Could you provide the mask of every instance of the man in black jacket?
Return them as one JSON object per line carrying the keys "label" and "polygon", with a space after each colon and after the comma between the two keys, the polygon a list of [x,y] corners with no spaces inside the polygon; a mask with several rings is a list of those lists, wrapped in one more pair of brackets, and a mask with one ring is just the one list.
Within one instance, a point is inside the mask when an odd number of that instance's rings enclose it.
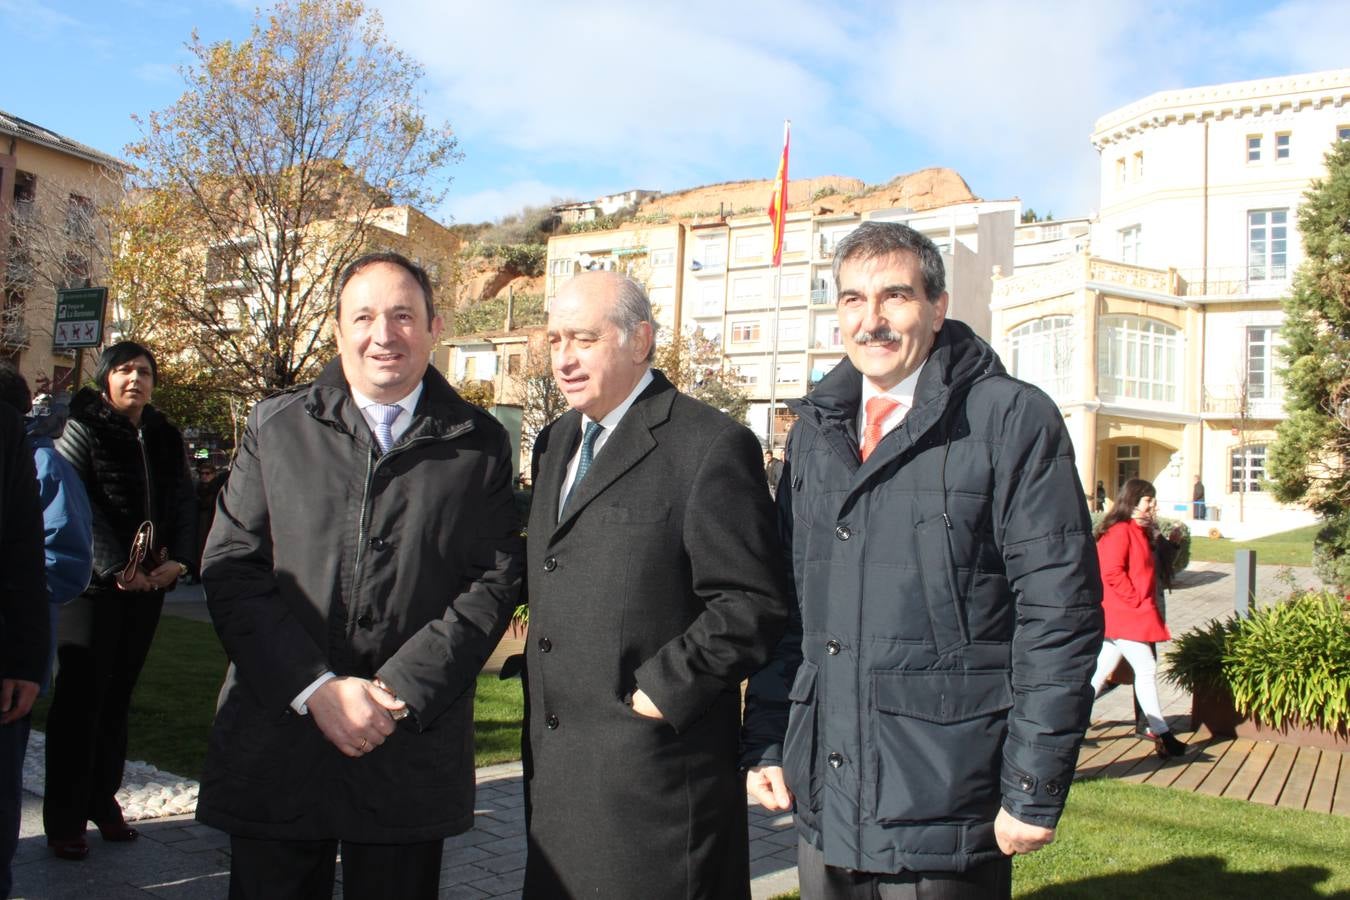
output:
{"label": "man in black jacket", "polygon": [[265,400],[252,412],[204,554],[203,578],[211,615],[231,662],[209,744],[197,813],[200,820],[232,834],[231,898],[326,898],[332,895],[337,844],[341,842],[345,897],[436,898],[443,839],[471,828],[474,816],[473,696],[476,676],[505,628],[519,592],[522,550],[511,486],[511,450],[504,429],[486,413],[464,401],[427,362],[441,327],[426,272],[398,254],[380,253],[358,258],[340,276],[337,335],[340,355],[315,382]]}
{"label": "man in black jacket", "polygon": [[36,698],[49,657],[50,623],[47,605],[42,509],[32,452],[26,440],[22,419],[10,405],[0,402],[0,561],[0,671],[0,804],[0,897],[8,896],[10,885],[10,865],[18,835],[21,809],[23,753],[28,734],[26,719]]}
{"label": "man in black jacket", "polygon": [[742,753],[749,793],[771,810],[795,807],[802,895],[809,900],[852,896],[986,898],[1011,896],[1011,855],[1035,851],[1053,839],[1093,700],[1088,681],[1101,640],[1100,582],[1090,528],[1067,431],[1053,402],[1036,388],[1009,377],[991,348],[962,323],[948,319],[942,259],[931,241],[904,225],[868,222],[839,243],[834,262],[840,324],[848,356],[796,408],[777,504],[791,557],[799,613],[768,667],[751,680]]}

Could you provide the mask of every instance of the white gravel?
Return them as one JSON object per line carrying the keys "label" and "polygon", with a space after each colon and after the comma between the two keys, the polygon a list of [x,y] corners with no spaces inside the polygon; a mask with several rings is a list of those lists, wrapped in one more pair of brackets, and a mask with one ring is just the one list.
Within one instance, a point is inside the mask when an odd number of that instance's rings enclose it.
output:
{"label": "white gravel", "polygon": [[[195,812],[199,786],[197,782],[157,769],[145,762],[128,760],[124,770],[123,785],[116,798],[127,821],[138,821]],[[45,734],[36,730],[31,733],[23,768],[23,783],[26,790],[39,796],[45,793],[45,769],[44,760]]]}

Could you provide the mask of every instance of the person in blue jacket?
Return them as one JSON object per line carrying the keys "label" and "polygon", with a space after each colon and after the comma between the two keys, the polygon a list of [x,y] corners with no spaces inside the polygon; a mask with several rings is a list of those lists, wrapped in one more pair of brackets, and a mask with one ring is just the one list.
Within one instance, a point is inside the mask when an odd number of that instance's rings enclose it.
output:
{"label": "person in blue jacket", "polygon": [[[0,360],[0,400],[25,417],[25,430],[36,470],[44,533],[45,578],[51,625],[51,640],[40,683],[44,692],[50,679],[51,661],[55,658],[56,618],[58,608],[78,596],[88,584],[92,573],[92,516],[86,492],[74,468],[55,450],[54,439],[60,435],[66,421],[66,406],[44,395],[34,402],[27,381],[12,363]],[[30,716],[15,723],[13,753],[0,775],[1,793],[17,802],[5,804],[6,817],[0,824],[0,889],[0,897],[8,893],[9,867],[17,845],[22,784],[22,765],[30,729]]]}

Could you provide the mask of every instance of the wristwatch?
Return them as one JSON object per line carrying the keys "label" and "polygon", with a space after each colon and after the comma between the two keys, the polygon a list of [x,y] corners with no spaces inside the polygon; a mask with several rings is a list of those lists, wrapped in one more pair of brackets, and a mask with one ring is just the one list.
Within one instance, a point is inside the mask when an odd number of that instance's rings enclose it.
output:
{"label": "wristwatch", "polygon": [[178,578],[184,578],[190,571],[190,567],[180,561],[175,561],[179,568]]}

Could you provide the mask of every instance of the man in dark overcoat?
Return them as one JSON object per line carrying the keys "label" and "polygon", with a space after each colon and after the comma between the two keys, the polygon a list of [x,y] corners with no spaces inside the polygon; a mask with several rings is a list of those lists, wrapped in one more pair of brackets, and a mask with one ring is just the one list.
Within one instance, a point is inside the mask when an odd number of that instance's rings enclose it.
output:
{"label": "man in dark overcoat", "polygon": [[836,246],[834,265],[840,326],[848,356],[797,404],[777,503],[792,561],[798,611],[772,662],[752,679],[747,699],[745,754],[748,790],[769,809],[792,809],[799,837],[798,870],[803,900],[939,897],[949,900],[996,900],[1011,897],[1012,855],[1036,851],[1053,840],[1094,698],[1088,681],[1102,640],[1101,583],[1091,529],[1067,430],[1054,402],[1036,387],[1009,377],[991,347],[964,324],[948,318],[943,257],[929,238],[901,223],[864,222]]}
{"label": "man in dark overcoat", "polygon": [[200,821],[231,833],[231,899],[332,897],[337,845],[341,843],[346,898],[436,898],[443,839],[471,828],[474,816],[473,696],[476,676],[504,630],[518,597],[522,550],[511,487],[512,453],[503,427],[460,397],[427,362],[441,327],[426,272],[398,254],[380,253],[353,261],[338,280],[337,337],[340,355],[314,382],[265,400],[252,412],[205,551],[203,576],[210,613],[230,660],[208,749],[197,814]]}
{"label": "man in dark overcoat", "polygon": [[786,623],[786,591],[757,439],[746,427],[678,391],[651,364],[655,328],[650,304],[640,285],[611,273],[587,273],[563,285],[549,310],[548,337],[554,377],[572,409],[537,437],[534,453],[534,497],[528,532],[530,639],[527,644],[529,841],[524,894],[526,898],[732,899],[749,897],[746,803],[736,761],[741,681],[764,662]]}

